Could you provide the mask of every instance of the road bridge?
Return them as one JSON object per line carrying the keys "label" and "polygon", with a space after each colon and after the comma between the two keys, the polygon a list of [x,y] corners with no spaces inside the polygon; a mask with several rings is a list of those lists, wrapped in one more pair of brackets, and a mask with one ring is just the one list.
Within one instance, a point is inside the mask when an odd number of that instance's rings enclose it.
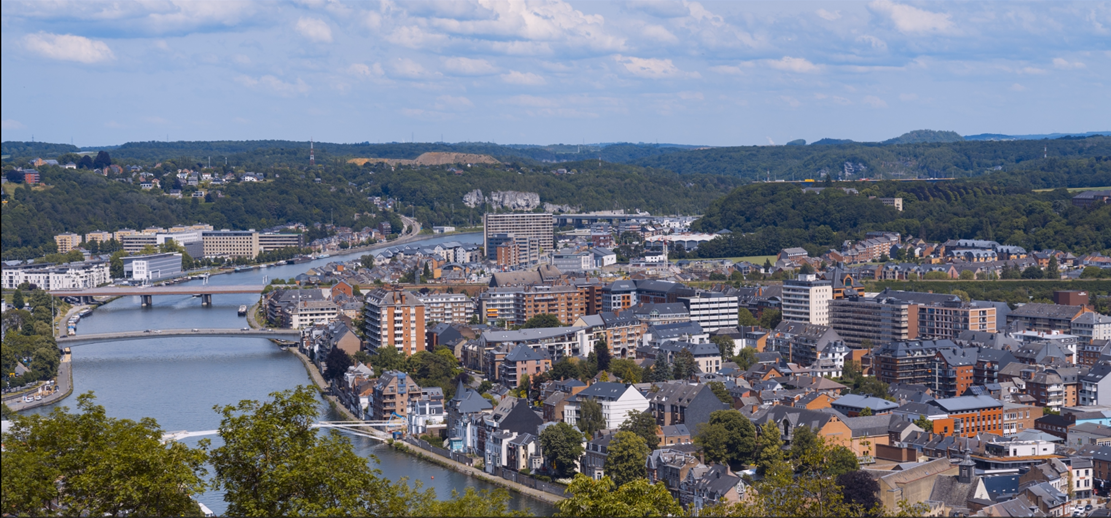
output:
{"label": "road bridge", "polygon": [[[400,428],[404,429],[405,424],[396,419],[387,421],[325,421],[314,423],[310,427],[340,430],[344,432],[384,442],[392,436],[381,429]],[[179,431],[163,433],[162,441],[177,441],[188,438],[218,435],[219,430],[204,430],[202,431]]]}
{"label": "road bridge", "polygon": [[155,338],[188,336],[203,337],[245,338],[261,338],[294,341],[300,339],[300,331],[292,329],[207,329],[198,328],[194,329],[168,329],[114,332],[65,336],[57,339],[58,347],[68,347],[92,343],[150,339]]}
{"label": "road bridge", "polygon": [[128,296],[141,296],[143,306],[151,306],[153,296],[177,296],[196,295],[201,297],[203,305],[211,305],[212,295],[260,293],[264,290],[265,285],[221,285],[200,284],[185,286],[115,286],[79,289],[59,290],[54,290],[49,293],[57,297],[78,297],[82,298]]}

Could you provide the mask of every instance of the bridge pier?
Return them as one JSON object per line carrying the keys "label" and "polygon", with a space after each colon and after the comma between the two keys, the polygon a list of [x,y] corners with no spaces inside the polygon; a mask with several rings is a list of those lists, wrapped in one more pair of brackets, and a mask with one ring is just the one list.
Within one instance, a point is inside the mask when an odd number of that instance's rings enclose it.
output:
{"label": "bridge pier", "polygon": [[210,294],[201,294],[201,298],[202,306],[211,306],[212,304],[212,295]]}
{"label": "bridge pier", "polygon": [[141,295],[141,305],[144,307],[148,307],[153,306],[153,295]]}

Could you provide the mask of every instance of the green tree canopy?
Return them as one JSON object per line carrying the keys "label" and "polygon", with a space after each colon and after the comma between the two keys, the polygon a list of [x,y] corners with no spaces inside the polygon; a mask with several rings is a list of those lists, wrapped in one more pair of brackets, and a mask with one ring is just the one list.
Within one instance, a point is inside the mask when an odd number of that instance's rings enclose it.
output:
{"label": "green tree canopy", "polygon": [[770,421],[762,426],[756,440],[756,457],[757,473],[762,476],[771,470],[784,462],[783,442],[780,436],[780,431],[774,422]]}
{"label": "green tree canopy", "polygon": [[747,308],[740,308],[738,311],[738,325],[747,327],[759,325],[759,322],[752,314]]}
{"label": "green tree canopy", "polygon": [[578,412],[578,427],[586,436],[588,441],[592,439],[597,431],[605,428],[606,423],[602,413],[602,409],[600,403],[596,400],[592,398],[584,398],[580,400]]}
{"label": "green tree canopy", "polygon": [[542,328],[561,327],[563,324],[556,315],[550,314],[539,314],[527,320],[522,327],[522,329]]}
{"label": "green tree canopy", "polygon": [[736,467],[753,462],[756,449],[756,427],[749,419],[736,410],[713,411],[708,422],[699,427],[694,438],[694,442],[703,452],[707,461],[728,463]]}
{"label": "green tree canopy", "polygon": [[654,450],[659,446],[660,438],[657,434],[659,428],[654,416],[649,411],[639,412],[632,410],[628,412],[626,420],[619,426],[620,430],[634,433],[644,439],[646,444],[650,450]]}
{"label": "green tree canopy", "polygon": [[539,435],[540,444],[545,457],[558,475],[564,477],[574,472],[576,464],[583,453],[583,434],[564,422],[559,422],[554,425],[546,427]]}
{"label": "green tree canopy", "polygon": [[722,335],[715,335],[710,338],[710,341],[715,344],[718,348],[722,358],[727,359],[733,357],[733,352],[735,347],[734,340],[728,336]]}
{"label": "green tree canopy", "polygon": [[567,490],[569,496],[556,504],[558,509],[556,517],[611,517],[618,518],[680,516],[684,514],[682,507],[676,502],[662,482],[652,485],[644,478],[636,479],[619,487],[607,476],[598,481],[578,473]]}
{"label": "green tree canopy", "polygon": [[607,476],[611,478],[618,487],[638,479],[643,479],[647,476],[646,467],[646,459],[651,452],[645,440],[638,434],[628,431],[619,431],[614,436],[610,443],[603,468]]}

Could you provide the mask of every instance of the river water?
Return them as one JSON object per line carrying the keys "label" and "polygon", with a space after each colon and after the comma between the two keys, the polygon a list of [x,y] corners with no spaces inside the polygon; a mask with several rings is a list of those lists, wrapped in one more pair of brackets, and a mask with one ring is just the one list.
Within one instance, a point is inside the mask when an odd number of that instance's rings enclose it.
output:
{"label": "river water", "polygon": [[[77,394],[92,391],[109,416],[137,420],[143,417],[155,418],[165,431],[197,431],[218,429],[220,417],[212,407],[234,404],[243,399],[265,400],[270,393],[312,384],[302,363],[292,354],[282,351],[268,340],[255,338],[154,337],[150,339],[74,346],[72,350],[74,395],[54,405],[30,411],[45,414],[55,406],[64,405],[75,411]],[[241,328],[247,325],[245,317],[236,316],[238,305],[257,303],[258,295],[214,295],[212,307],[201,307],[200,298],[155,296],[152,307],[143,308],[138,297],[123,297],[101,307],[78,324],[78,334],[133,330],[195,328]],[[373,440],[349,435],[358,454],[376,457],[383,475],[394,480],[404,477],[435,489],[439,498],[449,498],[453,489],[462,492],[465,488],[488,489],[498,487],[395,451]],[[366,251],[293,265],[259,269],[210,277],[209,284],[230,285],[261,284],[264,278],[291,278],[313,266],[360,256]],[[554,510],[551,505],[510,492],[510,508],[528,510],[537,515],[550,515]],[[208,491],[197,498],[219,515],[227,508],[221,492]],[[471,243],[481,241],[481,234],[465,234],[424,239],[421,245],[452,241]],[[346,420],[321,400],[321,420]],[[213,446],[220,446],[219,436],[212,436]],[[201,438],[184,440],[193,447]]]}

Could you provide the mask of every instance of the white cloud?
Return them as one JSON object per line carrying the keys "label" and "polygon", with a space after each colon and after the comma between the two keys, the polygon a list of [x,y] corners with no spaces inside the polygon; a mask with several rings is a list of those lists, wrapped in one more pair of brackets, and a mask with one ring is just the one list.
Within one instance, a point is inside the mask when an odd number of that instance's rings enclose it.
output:
{"label": "white cloud", "polygon": [[772,68],[785,71],[801,73],[811,73],[819,71],[820,67],[803,58],[798,58],[787,56],[779,60],[766,60],[765,63]]}
{"label": "white cloud", "polygon": [[698,77],[697,73],[686,74],[673,64],[672,59],[642,58],[618,55],[614,58],[618,63],[622,64],[626,70],[631,74],[640,77],[655,79],[671,78],[683,76]]}
{"label": "white cloud", "polygon": [[1014,83],[1010,88],[1010,90],[1018,92],[1026,91],[1027,89],[1026,87],[1018,83]]}
{"label": "white cloud", "polygon": [[868,35],[862,35],[857,37],[855,41],[868,44],[872,49],[882,51],[886,50],[887,46],[886,42],[874,36]]}
{"label": "white cloud", "polygon": [[642,29],[642,34],[646,37],[652,40],[665,43],[674,43],[679,41],[678,38],[664,27],[659,25],[647,25]]}
{"label": "white cloud", "polygon": [[418,26],[412,25],[399,27],[390,34],[388,40],[393,43],[414,49],[437,48],[448,41],[448,37],[442,34],[428,31]]}
{"label": "white cloud", "polygon": [[626,4],[629,8],[641,11],[660,18],[677,18],[685,16],[689,14],[690,10],[686,2],[673,0],[636,0],[631,1]]}
{"label": "white cloud", "polygon": [[543,77],[537,74],[529,72],[510,71],[509,73],[503,74],[502,73],[501,78],[505,83],[534,86],[543,85],[547,82]]}
{"label": "white cloud", "polygon": [[918,34],[934,32],[946,32],[954,26],[949,13],[936,13],[911,6],[894,3],[890,0],[875,0],[868,5],[874,11],[888,16],[900,32],[911,34]]}
{"label": "white cloud", "polygon": [[475,59],[463,57],[444,58],[444,68],[448,71],[460,75],[489,75],[497,72],[497,68],[488,61],[481,59]]}
{"label": "white cloud", "polygon": [[327,23],[321,19],[313,18],[300,17],[295,25],[295,29],[308,40],[318,42],[332,42],[333,40],[331,29]]}
{"label": "white cloud", "polygon": [[440,75],[437,73],[432,73],[428,71],[420,64],[408,58],[397,58],[391,66],[391,71],[393,75],[410,79],[417,79],[433,77]]}
{"label": "white cloud", "polygon": [[831,12],[824,9],[819,9],[815,12],[818,16],[828,21],[834,21],[841,18],[840,11],[835,11]]}
{"label": "white cloud", "polygon": [[877,108],[887,108],[888,106],[886,102],[878,97],[869,95],[864,97],[862,101],[865,104]]}
{"label": "white cloud", "polygon": [[40,32],[24,36],[24,44],[26,48],[36,53],[51,59],[89,63],[95,63],[115,59],[113,52],[106,43],[79,36],[67,34],[62,35]]}
{"label": "white cloud", "polygon": [[1034,67],[1027,66],[1017,70],[1017,72],[1021,74],[1034,75],[1042,75],[1046,74],[1046,70]]}
{"label": "white cloud", "polygon": [[368,65],[361,63],[356,63],[349,66],[346,71],[350,74],[361,77],[380,77],[384,75],[384,71],[379,63],[374,63],[368,66]]}
{"label": "white cloud", "polygon": [[1055,58],[1052,62],[1055,68],[1068,70],[1085,68],[1087,66],[1082,62],[1077,61],[1073,62],[1069,62],[1067,59],[1061,58]]}
{"label": "white cloud", "polygon": [[433,105],[434,109],[441,110],[453,110],[457,111],[469,109],[474,106],[473,102],[464,96],[459,96],[442,95],[436,98],[437,102]]}
{"label": "white cloud", "polygon": [[575,47],[585,47],[600,51],[617,51],[625,49],[625,39],[606,30],[603,16],[599,14],[587,15],[563,1],[518,0],[510,1],[481,0],[480,4],[483,9],[474,11],[468,19],[434,16],[427,19],[430,26],[453,35],[489,40],[522,40],[532,42],[556,42]]}
{"label": "white cloud", "polygon": [[795,108],[801,106],[801,102],[795,98],[790,96],[780,96],[779,99],[788,104],[790,107]]}
{"label": "white cloud", "polygon": [[12,119],[5,119],[0,122],[0,129],[8,130],[12,130],[21,129],[25,127],[22,123],[16,120]]}
{"label": "white cloud", "polygon": [[248,88],[268,91],[284,97],[290,97],[308,92],[311,88],[299,78],[296,83],[285,82],[272,75],[264,75],[256,79],[245,75],[241,75],[234,80]]}

